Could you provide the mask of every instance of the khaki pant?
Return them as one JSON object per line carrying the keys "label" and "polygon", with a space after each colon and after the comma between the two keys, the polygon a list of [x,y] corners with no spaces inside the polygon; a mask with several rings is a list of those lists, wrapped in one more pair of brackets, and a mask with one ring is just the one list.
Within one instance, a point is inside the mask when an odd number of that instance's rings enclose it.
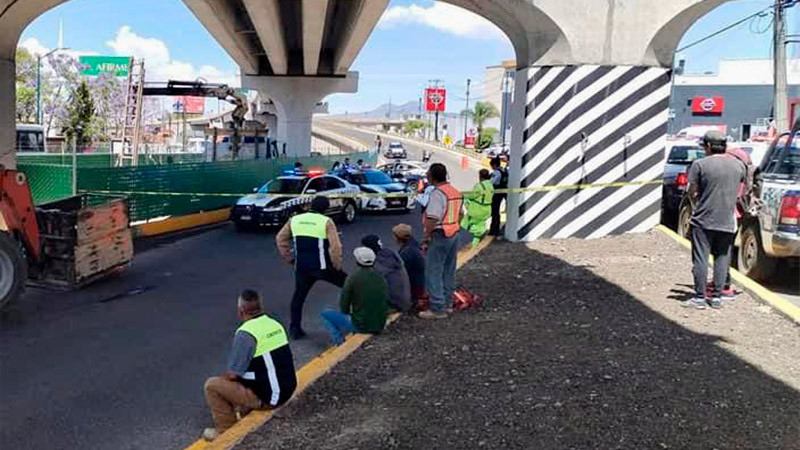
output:
{"label": "khaki pant", "polygon": [[250,410],[254,409],[258,409],[262,407],[262,403],[255,393],[237,381],[231,381],[221,377],[211,377],[206,382],[204,386],[205,398],[212,415],[217,430],[220,434],[225,431],[236,423],[236,408],[240,406]]}

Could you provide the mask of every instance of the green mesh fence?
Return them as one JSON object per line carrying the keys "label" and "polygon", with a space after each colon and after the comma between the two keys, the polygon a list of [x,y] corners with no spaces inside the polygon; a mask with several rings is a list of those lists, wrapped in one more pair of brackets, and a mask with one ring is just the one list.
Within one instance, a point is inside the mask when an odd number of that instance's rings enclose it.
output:
{"label": "green mesh fence", "polygon": [[[139,165],[159,165],[168,164],[199,163],[205,160],[205,154],[168,154],[159,153],[155,154],[143,154],[139,155]],[[17,154],[17,160],[18,164],[41,164],[72,165],[72,155],[68,153],[29,153],[25,154]],[[88,153],[86,154],[78,154],[76,158],[79,168],[85,167],[90,168],[105,168],[116,167],[119,155],[107,153]],[[123,165],[130,165],[130,160],[125,160]]]}
{"label": "green mesh fence", "polygon": [[[236,197],[224,196],[164,196],[152,194],[160,192],[213,194],[217,193],[240,194],[249,192],[277,176],[285,169],[293,167],[296,161],[302,162],[306,168],[319,167],[327,169],[342,156],[320,156],[301,158],[283,158],[275,160],[264,160],[154,165],[141,165],[137,167],[103,168],[79,168],[78,189],[82,192],[112,192],[116,195],[124,195],[128,197],[132,220],[137,221],[158,217],[187,214],[229,207],[235,202]],[[370,164],[376,164],[377,155],[368,153],[348,154],[352,161],[363,159]]]}
{"label": "green mesh fence", "polygon": [[67,165],[23,164],[18,164],[17,169],[26,174],[33,198],[35,204],[37,205],[61,199],[72,195],[72,167]]}

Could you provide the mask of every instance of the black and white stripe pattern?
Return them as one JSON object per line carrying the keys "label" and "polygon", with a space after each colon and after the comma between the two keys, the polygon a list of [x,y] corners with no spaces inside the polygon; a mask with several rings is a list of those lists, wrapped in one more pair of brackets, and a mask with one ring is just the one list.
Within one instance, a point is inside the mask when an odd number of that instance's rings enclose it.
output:
{"label": "black and white stripe pattern", "polygon": [[[668,69],[632,66],[606,66],[585,65],[535,67],[529,68],[520,178],[522,188],[530,187],[658,180],[662,176],[670,90],[670,74]],[[658,184],[606,188],[525,193],[521,195],[519,206],[518,239],[526,241],[545,238],[593,238],[628,232],[646,231],[659,223],[661,188]]]}

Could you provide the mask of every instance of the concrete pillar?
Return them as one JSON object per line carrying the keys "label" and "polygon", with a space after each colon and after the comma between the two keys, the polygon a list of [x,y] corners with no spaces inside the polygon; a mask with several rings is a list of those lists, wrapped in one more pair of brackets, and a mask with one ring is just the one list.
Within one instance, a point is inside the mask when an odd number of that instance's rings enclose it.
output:
{"label": "concrete pillar", "polygon": [[0,163],[8,169],[16,169],[16,127],[15,123],[16,111],[15,84],[16,77],[15,64],[13,60],[4,59],[0,58]]}
{"label": "concrete pillar", "polygon": [[659,67],[585,64],[537,66],[519,70],[515,100],[515,117],[512,149],[520,149],[513,154],[510,180],[512,187],[549,189],[515,195],[509,202],[509,224],[506,234],[509,239],[525,241],[548,238],[595,238],[623,233],[647,231],[659,222],[661,193],[660,181],[663,169],[670,90],[670,70]]}
{"label": "concrete pillar", "polygon": [[277,114],[277,133],[276,137],[279,141],[287,143],[287,155],[296,156],[309,156],[311,149],[311,130],[313,113],[318,103],[325,97],[334,93],[357,93],[358,75],[355,71],[349,73],[343,77],[338,77],[246,76],[242,76],[242,87],[258,90],[262,95],[271,99],[275,106]]}

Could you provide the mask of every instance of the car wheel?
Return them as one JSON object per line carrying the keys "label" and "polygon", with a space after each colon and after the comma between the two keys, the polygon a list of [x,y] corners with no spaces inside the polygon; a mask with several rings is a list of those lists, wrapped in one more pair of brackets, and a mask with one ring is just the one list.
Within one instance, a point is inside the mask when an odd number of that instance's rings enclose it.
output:
{"label": "car wheel", "polygon": [[737,266],[742,273],[751,278],[757,280],[766,280],[773,274],[776,264],[776,260],[768,256],[765,252],[762,243],[758,224],[754,223],[749,223],[742,231],[741,240],[737,258]]}
{"label": "car wheel", "polygon": [[357,214],[357,209],[355,203],[350,200],[345,206],[340,216],[340,220],[342,223],[349,224],[354,222]]}
{"label": "car wheel", "polygon": [[687,239],[691,239],[691,220],[692,210],[691,206],[688,202],[681,206],[678,216],[677,231],[679,235]]}
{"label": "car wheel", "polygon": [[27,263],[19,244],[8,232],[0,231],[0,310],[5,308],[13,301],[23,294],[28,276],[27,271]]}

